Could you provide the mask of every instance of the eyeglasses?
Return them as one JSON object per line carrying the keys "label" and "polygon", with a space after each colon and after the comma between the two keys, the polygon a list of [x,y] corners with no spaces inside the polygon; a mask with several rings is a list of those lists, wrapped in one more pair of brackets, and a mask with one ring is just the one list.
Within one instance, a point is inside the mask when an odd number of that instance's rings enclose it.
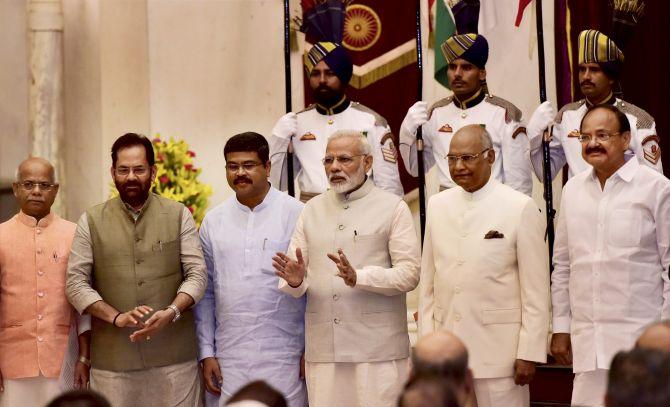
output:
{"label": "eyeglasses", "polygon": [[22,186],[24,190],[28,191],[32,191],[36,185],[37,186],[38,186],[40,190],[47,191],[51,190],[54,187],[59,184],[54,183],[42,182],[26,181],[21,182],[17,183]]}
{"label": "eyeglasses", "polygon": [[359,155],[347,156],[349,155],[333,156],[327,156],[322,159],[323,166],[330,166],[336,161],[343,165],[343,166],[347,166],[353,163],[353,157],[366,156],[369,154],[357,154]]}
{"label": "eyeglasses", "polygon": [[140,167],[132,167],[134,168],[126,167],[120,167],[115,169],[115,173],[120,176],[126,176],[130,174],[131,172],[138,176],[142,176],[146,174],[148,172],[148,168],[146,167],[138,166]]}
{"label": "eyeglasses", "polygon": [[618,132],[612,133],[602,132],[597,132],[592,135],[585,133],[579,133],[577,138],[581,144],[585,144],[589,142],[594,139],[598,142],[604,142],[610,139],[612,136],[621,134]]}
{"label": "eyeglasses", "polygon": [[465,164],[471,163],[483,154],[490,150],[490,148],[486,148],[479,153],[475,154],[447,155],[446,158],[449,164],[456,164],[460,160]]}
{"label": "eyeglasses", "polygon": [[242,164],[234,163],[226,163],[225,168],[230,172],[235,173],[242,169],[247,173],[252,171],[258,166],[262,166],[263,164],[264,163],[256,162],[246,162]]}

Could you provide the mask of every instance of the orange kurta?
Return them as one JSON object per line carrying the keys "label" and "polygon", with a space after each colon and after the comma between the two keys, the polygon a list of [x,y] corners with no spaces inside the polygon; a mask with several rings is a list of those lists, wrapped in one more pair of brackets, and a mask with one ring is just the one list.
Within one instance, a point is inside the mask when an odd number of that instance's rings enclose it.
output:
{"label": "orange kurta", "polygon": [[39,376],[58,377],[67,345],[70,324],[74,317],[73,309],[68,302],[65,293],[66,270],[70,248],[77,225],[52,214],[39,221],[21,212],[8,221],[0,224],[0,370],[5,379],[15,379]]}

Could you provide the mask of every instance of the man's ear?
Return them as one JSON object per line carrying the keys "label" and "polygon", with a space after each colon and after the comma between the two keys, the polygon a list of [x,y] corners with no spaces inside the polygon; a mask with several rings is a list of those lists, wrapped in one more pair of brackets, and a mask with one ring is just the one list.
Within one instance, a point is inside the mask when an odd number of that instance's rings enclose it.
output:
{"label": "man's ear", "polygon": [[157,173],[157,169],[156,165],[152,165],[150,168],[151,174],[151,182],[153,183],[155,180]]}
{"label": "man's ear", "polygon": [[479,80],[482,81],[486,80],[486,69],[480,69],[479,72]]}
{"label": "man's ear", "polygon": [[372,168],[373,161],[373,157],[372,154],[369,154],[365,156],[364,166],[366,173]]}
{"label": "man's ear", "polygon": [[631,135],[630,131],[627,131],[622,134],[621,135],[624,145],[624,151],[628,150],[630,146],[631,136]]}

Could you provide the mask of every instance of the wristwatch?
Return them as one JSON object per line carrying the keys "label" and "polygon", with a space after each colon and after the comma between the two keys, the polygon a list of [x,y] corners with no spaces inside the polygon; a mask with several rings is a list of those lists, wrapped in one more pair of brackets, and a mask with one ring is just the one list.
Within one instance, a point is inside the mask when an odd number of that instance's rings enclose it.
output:
{"label": "wristwatch", "polygon": [[174,323],[180,319],[181,317],[181,313],[179,309],[176,305],[172,304],[165,308],[167,309],[165,310],[170,309],[174,311],[175,315],[171,322]]}

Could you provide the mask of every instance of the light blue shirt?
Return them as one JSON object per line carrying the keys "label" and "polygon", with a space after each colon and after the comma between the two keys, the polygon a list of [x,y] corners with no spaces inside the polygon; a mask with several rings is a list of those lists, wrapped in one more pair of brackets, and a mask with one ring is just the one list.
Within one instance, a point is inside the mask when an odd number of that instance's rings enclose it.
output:
{"label": "light blue shirt", "polygon": [[263,202],[251,210],[233,197],[211,210],[206,216],[200,228],[200,237],[208,272],[208,284],[204,297],[195,308],[196,327],[199,344],[200,360],[209,357],[217,357],[223,378],[222,398],[226,399],[252,380],[264,380],[284,394],[292,406],[304,405],[305,395],[304,381],[299,378],[300,359],[304,349],[304,326],[305,298],[297,299],[278,291],[278,279],[272,265],[272,258],[276,252],[285,252],[303,206],[299,201],[271,187]]}

